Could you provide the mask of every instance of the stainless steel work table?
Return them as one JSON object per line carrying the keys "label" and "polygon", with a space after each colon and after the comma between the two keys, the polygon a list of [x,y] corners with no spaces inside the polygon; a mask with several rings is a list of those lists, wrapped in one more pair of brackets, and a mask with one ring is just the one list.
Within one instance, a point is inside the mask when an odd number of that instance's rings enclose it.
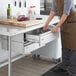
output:
{"label": "stainless steel work table", "polygon": [[[8,48],[9,54],[8,63],[9,61],[8,66],[8,76],[12,76],[12,68],[11,55],[11,37],[22,33],[26,33],[27,32],[38,28],[43,27],[43,24],[38,24],[24,28],[22,27],[11,26],[5,25],[0,24],[0,35],[3,35],[8,37]],[[50,25],[54,25],[53,24],[58,22],[59,21],[58,17],[56,17],[51,21]]]}

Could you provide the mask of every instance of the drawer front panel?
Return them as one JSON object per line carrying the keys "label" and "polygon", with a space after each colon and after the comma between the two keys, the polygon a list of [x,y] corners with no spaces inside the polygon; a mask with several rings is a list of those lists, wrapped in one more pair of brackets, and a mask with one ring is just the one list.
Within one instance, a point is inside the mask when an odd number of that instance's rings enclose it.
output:
{"label": "drawer front panel", "polygon": [[25,51],[25,54],[29,54],[33,51],[39,48],[39,44],[37,43],[34,43],[30,44],[24,47]]}
{"label": "drawer front panel", "polygon": [[40,40],[40,45],[43,45],[52,41],[56,39],[58,35],[58,33],[54,34],[53,33],[49,33],[49,34],[41,37]]}
{"label": "drawer front panel", "polygon": [[12,40],[11,44],[11,48],[13,52],[14,51],[21,54],[24,54],[24,44],[23,43],[13,42]]}

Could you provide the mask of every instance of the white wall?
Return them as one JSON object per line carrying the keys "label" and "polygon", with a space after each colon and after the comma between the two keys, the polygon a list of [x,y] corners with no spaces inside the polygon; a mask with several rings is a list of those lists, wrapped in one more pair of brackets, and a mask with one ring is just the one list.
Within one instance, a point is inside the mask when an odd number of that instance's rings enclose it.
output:
{"label": "white wall", "polygon": [[[5,17],[7,16],[7,9],[8,3],[10,3],[12,8],[11,7],[12,11],[11,13],[13,16],[21,14],[27,15],[28,7],[32,5],[36,6],[36,13],[39,14],[40,14],[40,0],[26,0],[26,9],[23,5],[23,4],[25,0],[21,0],[22,4],[22,7],[20,9],[18,5],[20,0],[0,0],[0,18],[2,18],[2,16]],[[14,6],[14,1],[17,1],[17,6]]]}
{"label": "white wall", "polygon": [[76,0],[74,0],[74,4],[76,4]]}
{"label": "white wall", "polygon": [[39,14],[40,12],[40,0],[27,0],[27,7],[28,7],[32,5],[36,6],[36,13]]}
{"label": "white wall", "polygon": [[6,9],[9,2],[9,0],[0,0],[0,20],[3,16],[4,18],[7,14],[7,13]]}

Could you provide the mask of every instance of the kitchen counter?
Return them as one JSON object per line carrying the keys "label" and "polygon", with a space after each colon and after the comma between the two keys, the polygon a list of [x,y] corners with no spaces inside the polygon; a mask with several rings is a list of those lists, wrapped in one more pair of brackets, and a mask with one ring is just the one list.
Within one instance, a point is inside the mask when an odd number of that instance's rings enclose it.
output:
{"label": "kitchen counter", "polygon": [[[35,18],[43,18],[39,20],[35,19],[28,20],[24,21],[17,21],[17,19],[4,19],[0,20],[0,24],[3,25],[7,25],[20,27],[25,27],[23,28],[27,27],[38,24],[44,24],[48,17],[48,15],[40,15]],[[58,16],[55,16],[50,23],[51,24],[58,22],[59,20]]]}
{"label": "kitchen counter", "polygon": [[[17,35],[18,34],[27,32],[35,29],[43,27],[44,24],[48,16],[41,15],[40,18],[41,16],[42,20],[34,20],[24,21],[20,22],[16,20],[0,20],[0,35],[10,36]],[[59,20],[60,19],[56,16],[55,16],[52,21],[51,21],[49,25],[52,25],[58,22]]]}

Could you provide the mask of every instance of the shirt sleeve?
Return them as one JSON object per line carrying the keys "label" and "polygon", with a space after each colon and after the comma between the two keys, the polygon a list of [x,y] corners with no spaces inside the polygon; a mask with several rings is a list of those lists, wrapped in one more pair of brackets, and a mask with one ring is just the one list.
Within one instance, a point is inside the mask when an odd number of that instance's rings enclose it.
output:
{"label": "shirt sleeve", "polygon": [[64,0],[64,6],[63,13],[67,14],[68,15],[69,15],[72,8],[72,0]]}
{"label": "shirt sleeve", "polygon": [[56,14],[56,11],[55,0],[52,0],[52,4],[51,11],[54,11]]}

